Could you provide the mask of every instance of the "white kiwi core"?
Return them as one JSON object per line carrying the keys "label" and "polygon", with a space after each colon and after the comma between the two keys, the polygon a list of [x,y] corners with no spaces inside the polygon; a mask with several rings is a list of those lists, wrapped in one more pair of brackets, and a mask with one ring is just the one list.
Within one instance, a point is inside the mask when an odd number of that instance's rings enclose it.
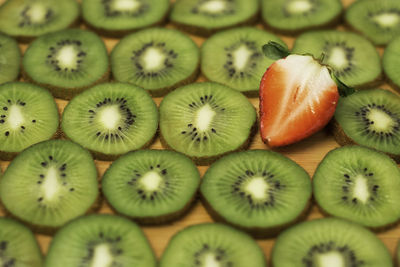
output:
{"label": "white kiwi core", "polygon": [[201,132],[206,132],[212,122],[214,117],[216,114],[216,113],[209,104],[207,104],[197,110],[195,118],[195,125],[197,129]]}
{"label": "white kiwi core", "polygon": [[311,10],[312,6],[312,4],[307,0],[296,0],[294,1],[290,1],[287,6],[287,10],[290,11],[288,12],[294,14],[305,13],[310,10]]}
{"label": "white kiwi core", "polygon": [[121,118],[121,115],[119,109],[117,105],[111,105],[113,106],[108,106],[103,108],[99,113],[99,120],[102,125],[107,129],[112,130],[116,129]]}
{"label": "white kiwi core", "polygon": [[239,70],[244,69],[252,53],[249,50],[246,45],[243,45],[241,46],[233,52],[234,63],[235,67]]}
{"label": "white kiwi core", "polygon": [[269,187],[268,183],[266,182],[265,182],[264,178],[260,177],[254,177],[249,181],[245,187],[245,191],[251,194],[252,198],[256,200],[262,200],[266,198],[267,197],[267,193],[266,193]]}
{"label": "white kiwi core", "polygon": [[163,179],[157,172],[153,171],[146,173],[140,180],[140,182],[144,187],[146,191],[155,191],[159,188],[161,183],[162,183]]}
{"label": "white kiwi core", "polygon": [[226,2],[224,1],[212,0],[214,1],[210,1],[206,2],[200,6],[200,9],[207,12],[212,13],[218,13],[222,11],[226,8]]}
{"label": "white kiwi core", "polygon": [[330,252],[321,254],[318,254],[317,259],[318,265],[316,266],[321,267],[345,267],[345,261],[343,257],[340,252],[335,251]]}
{"label": "white kiwi core", "polygon": [[10,128],[14,130],[18,128],[23,124],[25,120],[24,119],[23,113],[21,109],[18,105],[12,105],[9,110],[9,116],[8,120],[7,120],[10,127]]}
{"label": "white kiwi core", "polygon": [[92,262],[90,265],[90,267],[110,267],[113,260],[113,257],[110,251],[109,245],[105,244],[100,244],[96,246],[94,250],[94,254]]}

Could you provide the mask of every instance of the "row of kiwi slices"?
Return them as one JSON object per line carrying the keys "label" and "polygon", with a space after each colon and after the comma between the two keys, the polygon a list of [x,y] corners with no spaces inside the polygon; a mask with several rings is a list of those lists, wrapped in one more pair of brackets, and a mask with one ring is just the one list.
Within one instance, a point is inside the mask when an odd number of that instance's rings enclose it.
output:
{"label": "row of kiwi slices", "polygon": [[[198,164],[208,164],[227,153],[245,148],[249,145],[255,126],[257,116],[254,107],[242,94],[218,83],[206,82],[192,84],[181,87],[165,96],[158,110],[156,104],[144,90],[133,85],[122,83],[106,83],[95,86],[78,95],[66,106],[62,115],[61,128],[66,137],[90,150],[100,159],[112,159],[122,154],[145,147],[150,144],[159,126],[162,143],[167,147],[189,156]],[[400,161],[400,97],[392,92],[381,89],[360,90],[347,97],[343,97],[339,101],[332,126],[334,135],[339,144],[360,144],[385,152],[397,161]],[[15,82],[0,86],[0,149],[2,158],[9,159],[19,152],[31,145],[57,136],[59,116],[55,101],[46,90],[31,84]]]}
{"label": "row of kiwi slices", "polygon": [[[39,247],[32,233],[26,227],[11,219],[5,218],[0,218],[0,262],[5,266],[55,267],[74,266],[116,266],[161,267],[180,266],[267,267],[267,262],[264,253],[256,241],[243,232],[222,224],[214,223],[201,224],[187,227],[175,234],[169,242],[158,263],[150,244],[141,229],[133,222],[125,218],[113,215],[91,215],[78,218],[69,223],[57,232],[50,245],[47,255],[44,259]],[[355,266],[388,267],[393,266],[391,255],[383,243],[372,233],[366,229],[354,223],[334,218],[312,220],[297,225],[282,233],[277,239],[272,251],[271,259],[273,266],[287,267],[300,266]]]}
{"label": "row of kiwi slices", "polygon": [[[197,77],[201,58],[201,70],[207,79],[226,85],[247,95],[254,96],[258,93],[259,81],[266,69],[273,61],[264,57],[261,49],[262,45],[271,41],[277,42],[285,46],[284,42],[275,35],[260,29],[248,27],[242,27],[217,33],[203,43],[200,51],[197,46],[189,37],[174,29],[152,28],[128,35],[119,42],[111,52],[111,70],[114,80],[129,83],[146,89],[154,96],[161,96],[178,87],[194,81]],[[110,72],[109,62],[106,48],[102,40],[93,32],[75,29],[70,29],[44,35],[33,42],[28,48],[22,60],[24,78],[49,89],[55,97],[69,99],[91,86],[109,80]],[[309,53],[318,58],[321,54],[325,55],[323,62],[331,66],[336,76],[349,86],[358,87],[368,87],[376,84],[382,79],[382,69],[379,55],[374,46],[366,39],[354,33],[330,30],[309,32],[298,37],[294,44],[293,53]],[[19,51],[16,43],[7,37],[0,36],[0,50],[10,51],[0,66],[8,70],[0,75],[0,82],[14,80],[19,72]],[[396,64],[399,57],[396,53],[388,51],[384,61],[385,71],[391,79],[398,83]],[[387,48],[396,52],[395,48]]]}
{"label": "row of kiwi slices", "polygon": [[[260,237],[271,236],[301,219],[307,212],[312,191],[312,187],[309,175],[296,163],[276,152],[265,150],[250,150],[230,154],[219,159],[208,168],[201,183],[200,190],[205,205],[214,218],[228,223]],[[51,140],[36,144],[25,150],[12,161],[0,181],[0,199],[6,210],[14,216],[27,223],[38,232],[51,233],[72,219],[99,207],[97,172],[91,155],[79,145],[66,140]],[[397,192],[400,188],[400,169],[390,157],[383,153],[362,146],[346,146],[330,152],[319,165],[314,175],[313,182],[315,199],[324,211],[335,216],[351,220],[372,228],[380,228],[389,226],[400,219],[399,199]],[[139,150],[125,155],[116,160],[105,173],[102,182],[102,191],[109,204],[119,213],[143,223],[161,223],[173,220],[181,216],[189,209],[200,183],[199,173],[193,162],[182,154],[173,151],[147,150]]]}
{"label": "row of kiwi slices", "polygon": [[[75,0],[64,0],[59,5],[50,0],[13,0],[5,3],[0,9],[0,31],[23,40],[29,39],[72,26],[78,21],[81,8],[83,18],[88,26],[104,34],[119,36],[146,27],[161,24],[167,16],[170,4],[168,0],[106,0],[102,1],[90,0],[82,0],[81,7]],[[179,27],[190,32],[203,35],[209,35],[219,30],[252,23],[257,20],[260,5],[258,0],[177,0],[172,7],[169,19]],[[272,29],[286,33],[290,33],[335,25],[339,22],[343,8],[341,0],[262,0],[261,5],[262,20]],[[397,0],[369,1],[357,1],[345,10],[345,20],[354,29],[361,32],[376,44],[381,45],[386,44],[395,36],[399,34],[400,12],[400,5]]]}

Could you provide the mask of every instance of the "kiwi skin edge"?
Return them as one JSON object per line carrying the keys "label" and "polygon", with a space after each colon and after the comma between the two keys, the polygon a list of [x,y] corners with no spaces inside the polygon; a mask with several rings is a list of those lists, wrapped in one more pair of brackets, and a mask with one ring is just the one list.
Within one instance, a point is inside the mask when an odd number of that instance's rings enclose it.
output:
{"label": "kiwi skin edge", "polygon": [[343,8],[342,11],[334,18],[330,21],[324,24],[316,25],[297,30],[288,30],[278,29],[271,26],[270,26],[262,17],[261,22],[264,28],[276,34],[278,34],[291,35],[296,37],[301,34],[308,31],[324,29],[329,29],[334,27],[343,22]]}
{"label": "kiwi skin edge", "polygon": [[179,219],[189,213],[192,207],[196,204],[198,197],[198,192],[196,191],[194,195],[189,201],[182,209],[175,212],[156,217],[133,217],[120,213],[105,199],[105,202],[110,209],[116,214],[120,216],[124,217],[137,223],[143,225],[150,225],[150,226],[169,223]]}
{"label": "kiwi skin edge", "polygon": [[[23,150],[19,152],[6,152],[0,151],[0,160],[9,161],[13,160],[17,155],[23,151]],[[61,115],[60,117],[60,121],[56,131],[53,135],[49,140],[60,139],[61,135],[62,137],[60,124],[61,120]],[[28,148],[27,146],[24,150]],[[45,141],[47,140],[42,140]],[[33,143],[32,145],[34,145]]]}
{"label": "kiwi skin edge", "polygon": [[[16,36],[12,37],[14,38],[19,42],[23,43],[24,44],[28,44],[30,43],[37,38],[41,36],[41,35],[37,36]],[[80,11],[76,19],[68,26],[64,29],[74,28],[79,28],[81,23],[81,13]],[[59,29],[62,30],[64,30],[63,29]]]}
{"label": "kiwi skin edge", "polygon": [[[258,129],[258,117],[250,130],[249,136],[248,137],[241,146],[234,150],[228,151],[222,154],[214,156],[208,157],[193,157],[182,152],[178,151],[179,152],[185,155],[191,159],[196,165],[205,166],[209,165],[217,160],[222,157],[230,153],[238,151],[243,151],[247,149],[250,145],[252,140],[256,133]],[[163,137],[160,130],[160,140],[163,147],[169,150],[175,151],[168,144]]]}
{"label": "kiwi skin edge", "polygon": [[170,7],[169,7],[165,15],[158,21],[152,24],[139,28],[127,30],[107,30],[102,28],[98,28],[94,26],[83,20],[84,24],[88,29],[93,31],[97,33],[99,35],[110,38],[121,38],[127,35],[135,32],[153,27],[163,26],[167,21],[168,15],[170,11]]}
{"label": "kiwi skin edge", "polygon": [[[9,212],[0,200],[0,211],[2,211],[5,213],[5,217],[10,217],[23,224],[32,230],[35,234],[37,233],[45,235],[50,236],[54,235],[58,230],[68,223],[77,218],[71,218],[71,220],[66,222],[62,225],[58,227],[51,227],[36,225],[24,220],[23,220]],[[102,207],[103,201],[103,196],[100,194],[98,194],[97,198],[90,208],[88,209],[86,213],[81,215],[82,216],[77,216],[80,217],[86,215],[97,213],[100,208]]]}
{"label": "kiwi skin edge", "polygon": [[200,26],[189,25],[178,23],[180,22],[171,21],[171,23],[177,27],[179,29],[187,33],[196,35],[204,37],[207,37],[219,31],[242,26],[250,26],[254,24],[258,21],[259,16],[258,12],[246,20],[242,22],[233,25],[215,28],[211,29],[207,29]]}
{"label": "kiwi skin edge", "polygon": [[[331,124],[330,127],[333,133],[333,135],[337,143],[342,146],[349,145],[359,145],[352,139],[348,136],[346,134],[343,129],[340,125],[336,120],[337,119],[333,119],[330,124]],[[396,155],[389,153],[381,151],[379,151],[384,153],[390,157],[398,164],[400,164],[400,155]],[[369,147],[372,149],[376,150],[376,149]]]}
{"label": "kiwi skin edge", "polygon": [[209,203],[203,195],[201,195],[201,200],[203,204],[207,211],[210,215],[215,221],[224,223],[232,226],[251,235],[252,236],[257,239],[262,239],[275,237],[281,232],[287,228],[299,222],[303,221],[312,210],[312,206],[311,195],[307,204],[301,214],[300,214],[292,221],[282,225],[271,227],[264,229],[256,227],[252,228],[248,228],[238,225],[232,223],[228,221],[223,217],[216,212]]}
{"label": "kiwi skin edge", "polygon": [[96,81],[93,83],[83,87],[77,88],[73,88],[67,89],[63,87],[59,87],[47,84],[39,83],[35,81],[27,74],[22,65],[22,76],[25,81],[38,85],[49,90],[50,92],[54,97],[63,99],[68,100],[72,99],[74,96],[84,91],[84,90],[94,86],[98,84],[104,83],[109,81],[110,77],[110,67],[108,67],[107,71]]}

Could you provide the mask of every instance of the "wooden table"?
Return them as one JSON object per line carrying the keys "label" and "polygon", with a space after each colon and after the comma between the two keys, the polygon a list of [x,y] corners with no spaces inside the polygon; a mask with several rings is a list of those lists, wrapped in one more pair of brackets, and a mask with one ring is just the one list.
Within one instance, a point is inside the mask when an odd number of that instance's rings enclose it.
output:
{"label": "wooden table", "polygon": [[[276,150],[292,159],[300,165],[312,176],[318,164],[328,151],[339,146],[328,132],[322,131],[307,139],[294,145],[282,148]],[[142,227],[152,246],[157,256],[161,256],[171,237],[180,230],[190,225],[198,224],[213,221],[203,206],[200,201],[196,201],[195,205],[186,216],[177,221],[165,225],[155,226],[144,226]],[[400,236],[400,226],[398,225],[386,231],[377,233],[377,235],[385,244],[393,254]],[[265,253],[268,261],[275,239],[259,239],[257,241]],[[46,252],[51,241],[52,237],[38,234],[36,236],[44,253]],[[250,149],[269,149],[266,145],[262,143],[259,133],[258,132],[251,143]],[[313,206],[306,219],[310,220],[323,217],[317,206],[313,202]],[[100,178],[112,162],[97,161],[96,162]],[[119,39],[104,38],[106,44],[109,51],[118,43]],[[288,45],[291,49],[294,39],[290,36],[279,35]],[[114,213],[105,202],[98,213]],[[157,149],[163,149],[158,137],[150,148]],[[65,100],[56,99],[61,113],[67,102]],[[189,35],[199,46],[203,43],[204,39],[193,35]],[[249,101],[258,109],[258,98],[249,98]],[[10,162],[0,161],[0,166],[4,172]],[[207,169],[207,166],[198,166],[202,176]],[[342,0],[345,7],[355,0]],[[155,101],[158,105],[163,98],[154,98]],[[387,84],[382,84],[381,88],[391,89]],[[22,52],[26,49],[27,45],[21,44]],[[200,76],[197,81],[205,81],[204,77]],[[169,28],[175,28],[169,24],[165,26]],[[261,24],[256,26],[260,28],[264,28]],[[379,48],[379,51],[382,55],[383,49]],[[4,0],[0,0],[0,4],[4,2]],[[82,24],[81,28],[86,28]],[[344,29],[341,25],[339,28]]]}

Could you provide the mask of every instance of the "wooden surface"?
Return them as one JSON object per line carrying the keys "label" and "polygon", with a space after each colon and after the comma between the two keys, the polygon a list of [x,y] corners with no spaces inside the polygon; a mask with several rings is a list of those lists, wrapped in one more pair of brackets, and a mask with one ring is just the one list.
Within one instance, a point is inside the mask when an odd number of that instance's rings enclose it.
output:
{"label": "wooden surface", "polygon": [[[276,150],[292,159],[300,165],[312,176],[318,164],[328,151],[338,146],[331,135],[324,130],[307,139],[297,144]],[[152,245],[157,257],[161,256],[171,237],[178,231],[190,225],[213,221],[212,220],[198,199],[194,206],[187,215],[175,222],[166,225],[154,226],[141,226]],[[385,244],[393,254],[400,236],[400,226],[398,225],[383,232],[377,233],[377,235]],[[260,239],[256,241],[262,248],[268,260],[270,259],[270,253],[275,239]],[[36,235],[43,252],[46,253],[51,240],[51,236],[40,235]],[[260,136],[258,133],[252,141],[250,149],[269,149],[266,145],[261,142]],[[307,217],[307,220],[324,217],[313,202],[313,206]],[[100,178],[111,162],[96,161],[99,173]],[[104,38],[106,44],[109,51],[113,50],[112,49],[119,40],[115,39]],[[293,43],[294,37],[279,35],[288,45],[291,49]],[[163,149],[158,137],[150,147],[154,149]],[[104,203],[99,213],[113,213],[107,204]],[[67,102],[63,100],[57,99],[57,103],[61,112]],[[191,35],[194,41],[200,46],[205,39]],[[258,109],[258,98],[249,98],[249,101]],[[10,162],[0,161],[0,166],[4,172]],[[199,169],[202,176],[208,167],[202,166]],[[346,7],[354,0],[343,0]],[[153,98],[158,105],[162,98]],[[382,84],[382,88],[391,89],[387,84]],[[204,77],[200,76],[197,81],[205,81]],[[26,45],[21,45],[22,52],[26,49]],[[169,23],[166,27],[173,28]],[[377,50],[382,54],[382,49]],[[256,26],[260,28],[264,27],[260,25]],[[0,0],[1,4],[5,0]]]}

